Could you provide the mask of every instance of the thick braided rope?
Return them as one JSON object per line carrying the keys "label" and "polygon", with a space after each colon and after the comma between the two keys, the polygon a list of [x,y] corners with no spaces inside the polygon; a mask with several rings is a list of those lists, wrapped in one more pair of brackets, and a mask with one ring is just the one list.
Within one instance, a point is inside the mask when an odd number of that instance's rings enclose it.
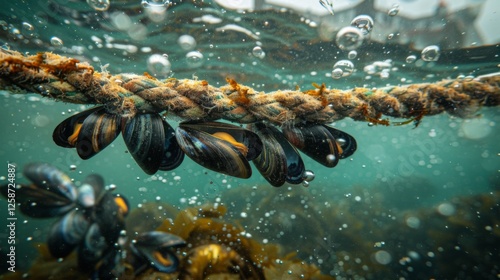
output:
{"label": "thick braided rope", "polygon": [[48,53],[26,56],[14,51],[0,50],[0,88],[17,93],[27,93],[34,92],[46,97],[77,104],[105,104],[110,112],[121,114],[133,114],[147,112],[168,112],[186,120],[207,119],[224,119],[240,123],[248,123],[264,120],[279,124],[292,120],[327,123],[349,117],[355,120],[369,121],[378,120],[382,115],[400,118],[413,118],[424,115],[434,115],[444,112],[461,117],[469,117],[482,106],[498,106],[500,102],[500,74],[473,80],[445,80],[437,83],[387,87],[375,89],[359,88],[348,90],[327,89],[324,85],[304,92],[297,90],[280,90],[268,93],[258,92],[249,87],[241,85],[230,79],[228,85],[217,88],[209,85],[206,81],[168,79],[162,82],[148,75],[121,74],[112,76],[106,73],[99,73],[92,67],[75,59]]}

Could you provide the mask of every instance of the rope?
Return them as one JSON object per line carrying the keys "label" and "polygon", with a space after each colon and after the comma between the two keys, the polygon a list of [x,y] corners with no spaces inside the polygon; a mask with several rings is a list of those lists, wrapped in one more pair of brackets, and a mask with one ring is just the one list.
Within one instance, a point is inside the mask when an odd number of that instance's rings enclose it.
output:
{"label": "rope", "polygon": [[249,123],[265,120],[279,125],[291,120],[321,123],[328,123],[348,117],[360,121],[369,121],[378,124],[388,125],[388,120],[380,120],[383,115],[392,117],[418,120],[425,115],[435,115],[444,112],[460,117],[470,117],[483,106],[498,106],[500,102],[500,77],[499,73],[474,79],[445,80],[432,84],[428,83],[386,87],[376,89],[356,88],[348,90],[328,89],[324,84],[303,92],[299,90],[280,90],[268,93],[258,92],[231,79],[227,80],[228,84],[218,88],[212,86],[203,80],[176,79],[158,80],[146,73],[142,75],[128,74],[111,75],[104,72],[98,73],[92,66],[74,59],[50,53],[41,53],[25,56],[18,52],[1,49],[0,54],[0,89],[23,94],[34,92],[46,97],[66,102],[80,104],[104,104],[110,113],[126,115],[149,112],[168,112],[186,120],[211,119],[223,119],[240,123]]}

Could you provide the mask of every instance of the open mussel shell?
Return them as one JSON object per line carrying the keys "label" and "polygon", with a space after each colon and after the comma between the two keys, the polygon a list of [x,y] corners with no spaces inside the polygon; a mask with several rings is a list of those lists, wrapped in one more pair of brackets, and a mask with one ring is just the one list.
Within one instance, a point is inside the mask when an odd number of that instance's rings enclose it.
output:
{"label": "open mussel shell", "polygon": [[[25,166],[23,170],[23,174],[30,180],[34,183],[34,185],[42,190],[45,190],[54,194],[59,197],[64,201],[69,201],[74,202],[77,196],[77,192],[76,188],[69,177],[64,173],[55,167],[49,164],[45,163],[30,163]],[[36,189],[34,188],[30,190],[32,195],[36,195]],[[50,196],[54,199],[55,199],[55,196]]]}
{"label": "open mussel shell", "polygon": [[80,187],[78,189],[77,202],[81,207],[87,208],[94,207],[99,201],[105,190],[104,179],[100,175],[94,174],[90,174],[92,175],[87,176]]}
{"label": "open mussel shell", "polygon": [[48,248],[52,256],[56,258],[66,257],[83,239],[86,233],[90,223],[89,221],[82,211],[72,210],[74,211],[69,212],[53,225],[49,233],[47,242]]}
{"label": "open mussel shell", "polygon": [[[58,125],[55,129],[53,133],[53,141],[58,145],[62,147],[71,148],[75,147],[76,143],[76,138],[84,121],[89,115],[93,113],[104,109],[101,105],[93,108],[83,111],[70,117],[66,119]],[[74,141],[69,140],[71,136]]]}
{"label": "open mussel shell", "polygon": [[[249,161],[254,159],[261,153],[262,149],[262,143],[258,136],[253,132],[249,130],[245,129],[241,127],[226,123],[218,122],[210,122],[192,123],[186,122],[179,125],[184,129],[189,128],[205,132],[212,135],[217,135],[218,134],[223,136],[219,137],[231,143],[237,147],[239,146],[243,147],[246,151],[245,156]],[[226,135],[230,135],[230,137],[224,137],[224,133]]]}
{"label": "open mussel shell", "polygon": [[300,184],[303,180],[303,174],[305,170],[304,164],[298,152],[286,139],[283,135],[276,127],[262,123],[257,123],[249,125],[250,129],[258,134],[263,144],[263,149],[261,154],[253,160],[254,164],[264,178],[272,185],[276,187],[282,186],[285,182],[285,181],[294,184]]}
{"label": "open mussel shell", "polygon": [[78,155],[83,159],[88,159],[90,158],[102,150],[115,140],[120,131],[121,116],[107,113],[103,107],[101,109],[95,111],[86,117],[81,126],[76,142],[76,147]]}
{"label": "open mussel shell", "polygon": [[293,126],[289,124],[282,127],[283,133],[287,140],[304,153],[322,165],[329,167],[335,167],[340,159],[340,151],[336,140],[325,125],[317,124]]}
{"label": "open mussel shell", "polygon": [[[235,129],[234,126],[227,130],[226,126],[215,123],[181,124],[176,128],[176,138],[179,145],[186,155],[199,164],[211,170],[221,173],[240,178],[249,178],[252,173],[247,157],[242,153],[241,149],[245,149],[248,155],[254,156],[257,152],[257,148],[253,147],[251,141],[258,141],[257,145],[261,146],[262,144],[255,133],[249,131],[242,128]],[[233,139],[229,141],[220,138],[213,135],[209,131],[213,128],[206,128],[215,125],[214,132],[228,133],[225,135],[231,135]],[[232,133],[238,130],[243,130],[234,134],[238,137],[234,137]],[[244,135],[250,135],[251,139],[245,139]],[[241,136],[243,139],[237,139]],[[240,149],[236,146],[241,146]]]}
{"label": "open mussel shell", "polygon": [[[160,272],[169,273],[176,271],[179,261],[172,248],[185,246],[186,242],[181,238],[175,235],[169,233],[158,231],[151,231],[149,232],[141,233],[134,242],[131,243],[132,252],[138,257],[146,261],[151,266],[152,266]],[[140,266],[137,263],[136,266]]]}

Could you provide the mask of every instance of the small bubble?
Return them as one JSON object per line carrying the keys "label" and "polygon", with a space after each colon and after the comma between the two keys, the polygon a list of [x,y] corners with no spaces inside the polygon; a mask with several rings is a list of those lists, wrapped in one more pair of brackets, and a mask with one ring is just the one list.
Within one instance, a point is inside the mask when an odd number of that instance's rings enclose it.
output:
{"label": "small bubble", "polygon": [[416,61],[417,57],[414,55],[409,55],[406,59],[406,63],[414,63]]}
{"label": "small bubble", "polygon": [[[340,69],[342,71],[341,73],[341,77],[347,77],[351,75],[353,73],[354,69],[354,65],[351,61],[347,60],[341,60],[337,62],[336,62],[333,67],[335,72],[336,69]],[[337,77],[337,75],[340,73],[335,73]],[[333,71],[332,73],[332,78],[333,76]]]}
{"label": "small bubble", "polygon": [[327,163],[332,164],[336,161],[336,156],[334,154],[330,154],[326,156]]}
{"label": "small bubble", "polygon": [[189,35],[185,34],[187,35],[181,35],[178,39],[177,41],[181,48],[186,51],[190,51],[194,49],[195,48],[197,43],[196,42],[195,38],[193,36]]}
{"label": "small bubble", "polygon": [[87,4],[92,8],[97,11],[105,11],[109,9],[110,5],[110,1],[108,0],[87,0]]}
{"label": "small bubble", "polygon": [[260,59],[264,58],[265,57],[265,53],[260,46],[255,46],[252,51],[252,54],[256,57]]}
{"label": "small bubble", "polygon": [[142,0],[141,3],[141,4],[144,8],[157,7],[167,7],[170,3],[170,1],[168,0]]}
{"label": "small bubble", "polygon": [[343,73],[342,69],[338,68],[335,68],[332,72],[331,74],[333,79],[340,79],[342,77]]}
{"label": "small bubble", "polygon": [[455,208],[452,204],[448,203],[445,202],[445,203],[440,204],[437,209],[440,214],[446,216],[450,216],[454,214],[455,214]]}
{"label": "small bubble", "polygon": [[203,58],[204,58],[202,53],[198,51],[192,51],[186,54],[186,59],[189,67],[194,68],[200,67],[203,63]]}
{"label": "small bubble", "polygon": [[156,196],[155,200],[156,198],[156,201],[160,201],[161,199],[161,197],[160,196]]}
{"label": "small bubble", "polygon": [[63,41],[59,38],[54,36],[50,38],[50,41],[53,46],[58,47],[62,46],[63,45]]}
{"label": "small bubble", "polygon": [[355,27],[361,30],[363,35],[366,35],[371,32],[374,26],[374,22],[373,20],[370,16],[366,15],[360,15],[356,17],[351,21],[351,26]]}
{"label": "small bubble", "polygon": [[303,180],[309,182],[313,181],[315,177],[315,173],[313,171],[309,170],[305,170],[303,174],[302,175]]}
{"label": "small bubble", "polygon": [[357,56],[357,51],[353,50],[351,50],[348,54],[348,58],[352,60],[353,58],[354,60]]}
{"label": "small bubble", "polygon": [[302,186],[306,188],[309,187],[310,183],[309,181],[303,181],[302,184]]}
{"label": "small bubble", "polygon": [[72,171],[76,170],[77,166],[72,164],[72,165],[69,166],[70,170]]}
{"label": "small bubble", "polygon": [[353,50],[361,46],[363,42],[364,38],[364,36],[361,30],[355,27],[349,27],[351,26],[347,27],[344,27],[337,33],[336,38],[336,42],[337,46],[343,50]]}
{"label": "small bubble", "polygon": [[148,70],[151,74],[152,75],[156,77],[166,77],[170,74],[171,68],[171,64],[167,57],[163,55],[157,54],[153,54],[148,58],[147,63],[147,68]]}
{"label": "small bubble", "polygon": [[392,8],[390,10],[389,8],[388,15],[391,16],[395,16],[399,13],[400,9],[399,11],[399,5],[397,4],[393,4]]}
{"label": "small bubble", "polygon": [[241,212],[240,215],[240,217],[244,218],[248,218],[246,217],[248,216],[246,212]]}
{"label": "small bubble", "polygon": [[440,50],[439,46],[435,45],[430,45],[432,46],[428,46],[422,50],[421,55],[422,60],[430,62],[431,61],[437,61],[439,58],[440,54]]}
{"label": "small bubble", "polygon": [[27,22],[23,22],[22,25],[23,29],[28,31],[32,31],[34,30],[34,26]]}
{"label": "small bubble", "polygon": [[390,263],[392,259],[391,255],[386,251],[382,250],[380,250],[375,253],[374,257],[377,262],[383,265],[386,265]]}

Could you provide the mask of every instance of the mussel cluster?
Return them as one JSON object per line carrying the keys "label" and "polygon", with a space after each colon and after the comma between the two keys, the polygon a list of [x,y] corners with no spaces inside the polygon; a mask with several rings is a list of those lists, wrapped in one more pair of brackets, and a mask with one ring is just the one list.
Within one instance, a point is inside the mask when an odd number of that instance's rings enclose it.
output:
{"label": "mussel cluster", "polygon": [[[83,271],[95,271],[96,275],[108,275],[114,268],[118,258],[120,239],[125,228],[124,219],[129,210],[128,201],[122,196],[113,194],[105,188],[103,177],[94,174],[89,176],[83,181],[81,186],[76,187],[68,176],[53,166],[43,163],[31,163],[25,166],[23,173],[33,183],[29,185],[16,185],[16,197],[22,213],[30,217],[40,218],[61,217],[51,228],[48,235],[47,246],[51,255],[56,258],[65,258],[76,248],[78,267]],[[2,193],[6,196],[7,187],[1,187]]]}
{"label": "mussel cluster", "polygon": [[93,156],[110,144],[121,131],[126,145],[135,160],[147,174],[153,174],[160,170],[173,170],[182,163],[185,154],[203,167],[224,174],[240,178],[249,178],[253,172],[248,161],[252,161],[264,178],[273,186],[282,186],[285,182],[296,184],[310,181],[314,178],[313,174],[307,171],[297,148],[316,161],[327,167],[335,167],[339,160],[348,157],[354,153],[357,146],[356,141],[351,135],[324,124],[301,123],[283,125],[281,131],[273,125],[262,122],[251,124],[246,128],[225,123],[212,121],[182,122],[175,130],[157,113],[138,113],[133,116],[108,113],[105,107],[98,106],[79,113],[66,119],[55,128],[53,138],[56,144],[63,147],[75,148],[82,159],[87,159]]}

